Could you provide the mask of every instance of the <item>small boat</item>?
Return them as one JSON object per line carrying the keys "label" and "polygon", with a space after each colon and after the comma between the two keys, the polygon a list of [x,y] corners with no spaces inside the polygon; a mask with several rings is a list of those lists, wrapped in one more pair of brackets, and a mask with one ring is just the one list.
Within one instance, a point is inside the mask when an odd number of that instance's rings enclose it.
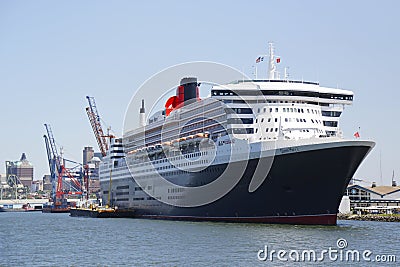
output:
{"label": "small boat", "polygon": [[35,207],[31,206],[28,202],[27,204],[23,204],[22,209],[25,211],[38,211],[40,210],[36,210]]}
{"label": "small boat", "polygon": [[70,205],[62,205],[58,203],[54,204],[51,201],[50,203],[46,203],[43,207],[42,212],[45,213],[68,213],[70,209]]}
{"label": "small boat", "polygon": [[70,216],[73,217],[81,217],[102,218],[133,218],[134,216],[134,211],[131,209],[118,209],[118,207],[100,206],[94,206],[91,205],[87,208],[83,207],[77,208],[71,208],[70,211]]}

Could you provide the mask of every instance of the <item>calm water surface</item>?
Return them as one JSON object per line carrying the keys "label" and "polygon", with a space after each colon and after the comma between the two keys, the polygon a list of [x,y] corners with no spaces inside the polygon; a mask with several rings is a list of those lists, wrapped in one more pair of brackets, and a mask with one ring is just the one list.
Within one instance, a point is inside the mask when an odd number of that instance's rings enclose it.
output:
{"label": "calm water surface", "polygon": [[[135,219],[113,219],[75,218],[65,214],[44,214],[37,212],[2,212],[0,216],[0,266],[150,266],[285,266],[290,265],[303,266],[312,264],[338,266],[346,265],[373,266],[396,266],[400,260],[400,223],[365,222],[353,221],[339,221],[337,226],[315,226],[211,223],[183,222]],[[260,261],[257,257],[258,251],[268,246],[268,250],[284,250],[288,253],[292,250],[296,250],[300,253],[305,250],[315,250],[318,256],[321,250],[332,248],[338,250],[337,241],[340,237],[347,241],[347,247],[341,250],[372,251],[371,260],[376,255],[395,255],[397,263],[364,262],[361,258],[360,262],[332,261],[326,254],[323,262],[307,262],[280,261],[275,257],[271,263],[270,257],[265,261]]]}

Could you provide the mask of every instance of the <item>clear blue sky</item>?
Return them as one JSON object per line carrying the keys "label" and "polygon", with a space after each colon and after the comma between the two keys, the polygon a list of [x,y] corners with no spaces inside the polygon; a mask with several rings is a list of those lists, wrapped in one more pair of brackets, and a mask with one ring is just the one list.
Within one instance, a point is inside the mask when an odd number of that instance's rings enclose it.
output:
{"label": "clear blue sky", "polygon": [[18,159],[24,151],[35,167],[35,179],[40,179],[48,170],[43,138],[45,121],[51,124],[57,143],[64,147],[67,158],[80,161],[83,147],[89,145],[97,148],[85,111],[86,95],[95,96],[101,116],[117,133],[121,133],[124,114],[132,94],[151,75],[171,65],[196,60],[213,61],[229,65],[251,75],[255,57],[267,53],[267,41],[274,41],[278,53],[282,59],[281,65],[290,66],[291,78],[319,81],[322,85],[354,90],[354,105],[345,109],[340,125],[349,138],[361,126],[361,136],[374,139],[378,144],[357,173],[357,178],[380,183],[379,158],[382,154],[383,183],[390,183],[393,169],[400,178],[399,150],[399,108],[400,92],[397,80],[399,75],[400,1],[139,1],[0,1],[0,90],[1,94],[0,113],[0,174],[5,172],[4,161]]}

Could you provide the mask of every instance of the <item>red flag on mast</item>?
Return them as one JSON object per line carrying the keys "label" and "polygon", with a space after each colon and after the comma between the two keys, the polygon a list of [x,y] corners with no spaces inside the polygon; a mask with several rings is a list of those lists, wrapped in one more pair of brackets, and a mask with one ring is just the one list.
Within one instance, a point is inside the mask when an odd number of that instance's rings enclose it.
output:
{"label": "red flag on mast", "polygon": [[354,134],[354,137],[359,138],[360,138],[360,135],[358,131]]}

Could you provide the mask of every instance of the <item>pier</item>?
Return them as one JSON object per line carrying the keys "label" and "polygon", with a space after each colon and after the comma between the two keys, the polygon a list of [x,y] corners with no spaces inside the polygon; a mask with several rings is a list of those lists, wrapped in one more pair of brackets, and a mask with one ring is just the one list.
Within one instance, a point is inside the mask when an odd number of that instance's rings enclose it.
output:
{"label": "pier", "polygon": [[367,221],[371,221],[390,222],[400,222],[400,214],[338,214],[337,219],[340,220],[350,220]]}

